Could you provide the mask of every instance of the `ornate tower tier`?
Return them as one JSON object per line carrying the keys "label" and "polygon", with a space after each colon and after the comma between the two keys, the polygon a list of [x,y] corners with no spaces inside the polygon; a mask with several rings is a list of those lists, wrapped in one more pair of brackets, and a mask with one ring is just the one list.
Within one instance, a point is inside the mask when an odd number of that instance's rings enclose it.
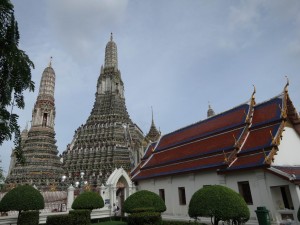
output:
{"label": "ornate tower tier", "polygon": [[126,108],[124,93],[124,84],[121,78],[121,74],[118,69],[117,46],[111,35],[110,41],[106,44],[104,67],[102,66],[99,78],[98,79],[94,105],[90,115],[85,124],[81,125],[75,132],[73,140],[68,146],[63,155],[64,161],[64,168],[67,178],[72,182],[79,182],[81,178],[80,174],[84,174],[83,179],[87,181],[94,186],[99,185],[107,179],[114,169],[122,167],[128,172],[138,162],[143,153],[142,142],[144,137],[142,132],[137,125],[132,122]]}
{"label": "ornate tower tier", "polygon": [[27,183],[34,184],[38,187],[53,185],[57,185],[60,180],[63,173],[62,164],[58,156],[57,157],[58,152],[56,144],[54,127],[55,113],[54,93],[55,85],[55,73],[50,62],[49,66],[43,72],[40,84],[39,93],[32,114],[31,127],[27,133],[27,128],[22,133],[22,147],[24,156],[26,161],[24,165],[17,163],[13,160],[11,161],[14,165],[10,166],[10,172],[5,182],[14,184],[21,183]]}

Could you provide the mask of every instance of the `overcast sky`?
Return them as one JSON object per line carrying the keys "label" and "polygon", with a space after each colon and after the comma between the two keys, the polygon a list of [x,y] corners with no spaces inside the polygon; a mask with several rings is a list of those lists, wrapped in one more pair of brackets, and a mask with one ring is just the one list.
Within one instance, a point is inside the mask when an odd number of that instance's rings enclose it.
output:
{"label": "overcast sky", "polygon": [[[55,127],[58,150],[61,153],[71,141],[75,130],[86,121],[91,111],[95,98],[96,86],[101,66],[104,62],[104,50],[112,31],[118,48],[119,67],[125,86],[125,93],[127,109],[132,119],[146,134],[151,126],[151,106],[153,106],[156,126],[165,134],[198,121],[205,119],[209,102],[216,113],[220,113],[249,100],[255,84],[257,90],[256,101],[261,102],[280,94],[283,90],[287,75],[290,81],[289,92],[295,107],[300,111],[300,0],[280,0],[219,1],[215,0],[162,0],[158,1],[124,0],[25,0],[12,0],[15,7],[15,15],[19,25],[20,35],[20,48],[26,52],[35,65],[32,76],[37,88],[34,93],[25,92],[26,109],[14,111],[20,114],[19,122],[23,130],[32,116],[32,110],[37,97],[39,84],[43,70],[48,65],[51,55],[53,59],[52,64],[56,74],[55,98],[56,110],[56,120]],[[11,151],[13,142],[5,142],[0,148],[3,170],[8,170]]]}

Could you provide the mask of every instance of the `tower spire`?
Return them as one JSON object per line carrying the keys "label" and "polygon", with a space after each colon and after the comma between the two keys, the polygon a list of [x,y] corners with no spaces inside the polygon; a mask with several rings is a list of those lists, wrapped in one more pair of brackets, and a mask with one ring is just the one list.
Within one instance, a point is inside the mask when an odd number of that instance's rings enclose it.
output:
{"label": "tower spire", "polygon": [[55,73],[52,67],[51,68],[51,64],[52,56],[51,59],[49,63],[49,65],[43,72],[42,77],[40,83],[38,98],[41,99],[48,99],[49,97],[53,99],[54,102],[54,98],[55,80]]}
{"label": "tower spire", "polygon": [[108,68],[111,67],[117,69],[118,67],[117,49],[117,45],[116,44],[113,40],[113,33],[111,33],[110,40],[107,44],[106,46],[105,53],[105,59],[104,68]]}
{"label": "tower spire", "polygon": [[148,133],[145,138],[148,143],[149,141],[153,142],[157,141],[160,136],[160,131],[158,131],[155,125],[154,120],[153,112],[153,108],[151,105],[152,120],[150,129]]}
{"label": "tower spire", "polygon": [[208,106],[207,117],[210,117],[215,115],[215,113],[213,109],[212,110],[210,102],[208,102]]}

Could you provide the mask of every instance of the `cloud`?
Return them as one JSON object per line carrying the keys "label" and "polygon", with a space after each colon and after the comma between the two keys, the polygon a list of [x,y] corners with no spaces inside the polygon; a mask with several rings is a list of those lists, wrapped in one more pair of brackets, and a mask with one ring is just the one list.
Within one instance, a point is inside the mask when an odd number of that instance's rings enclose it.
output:
{"label": "cloud", "polygon": [[[102,37],[101,36],[104,29],[114,27],[121,22],[126,11],[128,0],[91,0],[87,1],[77,0],[53,0],[48,2],[48,20],[53,33],[52,34],[58,41],[60,43],[60,47],[64,48],[68,53],[72,54],[75,60],[81,60],[90,55],[92,58],[94,48],[93,41]],[[106,32],[105,39],[108,36]]]}

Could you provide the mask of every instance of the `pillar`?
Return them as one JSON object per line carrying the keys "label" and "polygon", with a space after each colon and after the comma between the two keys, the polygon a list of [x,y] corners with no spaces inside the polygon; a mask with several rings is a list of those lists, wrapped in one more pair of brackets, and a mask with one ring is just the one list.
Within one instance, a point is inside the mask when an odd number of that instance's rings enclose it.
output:
{"label": "pillar", "polygon": [[71,208],[72,204],[74,200],[74,191],[75,189],[72,185],[72,184],[68,187],[67,192],[67,210],[68,212]]}

